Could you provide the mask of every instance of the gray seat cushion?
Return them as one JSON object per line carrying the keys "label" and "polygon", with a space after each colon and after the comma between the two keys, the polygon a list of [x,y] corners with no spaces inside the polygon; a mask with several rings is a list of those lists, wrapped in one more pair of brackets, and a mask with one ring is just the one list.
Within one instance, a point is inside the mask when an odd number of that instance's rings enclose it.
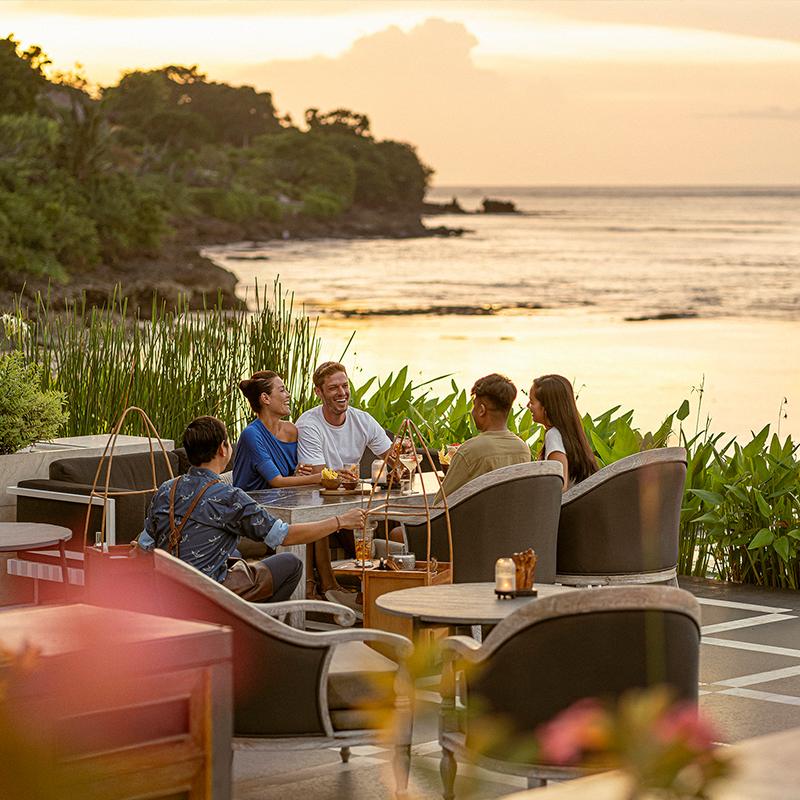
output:
{"label": "gray seat cushion", "polygon": [[333,726],[337,730],[354,730],[366,728],[382,727],[382,723],[388,721],[388,714],[394,707],[394,682],[397,670],[397,664],[361,642],[347,642],[336,645],[332,656],[328,679],[328,702]]}

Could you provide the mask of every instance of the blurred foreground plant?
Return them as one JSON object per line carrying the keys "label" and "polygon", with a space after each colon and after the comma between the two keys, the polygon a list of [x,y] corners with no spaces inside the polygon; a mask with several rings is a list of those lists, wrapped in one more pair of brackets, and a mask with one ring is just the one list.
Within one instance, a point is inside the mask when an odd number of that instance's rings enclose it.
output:
{"label": "blurred foreground plant", "polygon": [[710,724],[699,715],[695,706],[687,703],[673,703],[670,692],[664,686],[651,689],[626,693],[615,705],[604,704],[595,699],[583,699],[561,713],[538,731],[538,757],[549,763],[599,768],[621,767],[629,777],[630,791],[627,798],[705,798],[714,781],[731,773],[731,763],[714,744],[716,735]]}

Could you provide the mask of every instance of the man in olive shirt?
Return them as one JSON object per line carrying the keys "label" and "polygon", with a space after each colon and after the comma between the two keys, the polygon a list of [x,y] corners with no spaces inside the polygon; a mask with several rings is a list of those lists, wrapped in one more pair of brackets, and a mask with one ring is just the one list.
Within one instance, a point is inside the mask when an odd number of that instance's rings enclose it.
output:
{"label": "man in olive shirt", "polygon": [[[461,445],[453,455],[447,474],[442,483],[442,489],[446,495],[451,495],[458,488],[481,475],[501,467],[528,462],[532,459],[530,449],[524,441],[507,429],[507,420],[518,390],[507,377],[494,373],[477,380],[471,390],[473,403],[472,416],[480,434]],[[438,492],[434,502],[438,505],[442,500],[442,492]]]}

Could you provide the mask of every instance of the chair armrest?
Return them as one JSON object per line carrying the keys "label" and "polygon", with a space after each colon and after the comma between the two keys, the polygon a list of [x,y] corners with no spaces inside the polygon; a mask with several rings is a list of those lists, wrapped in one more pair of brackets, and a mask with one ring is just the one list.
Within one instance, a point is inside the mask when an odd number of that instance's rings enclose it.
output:
{"label": "chair armrest", "polygon": [[374,642],[389,645],[395,652],[396,660],[402,661],[410,657],[414,650],[414,645],[409,639],[402,635],[386,632],[371,628],[334,631],[330,632],[308,633],[309,636],[324,638],[332,644],[342,643],[347,641]]}
{"label": "chair armrest", "polygon": [[477,661],[482,645],[469,636],[451,636],[442,641],[440,645],[442,652],[443,660],[450,661],[460,658],[472,662]]}
{"label": "chair armrest", "polygon": [[258,607],[262,612],[271,616],[281,616],[288,613],[299,612],[309,612],[330,614],[334,616],[335,622],[343,627],[352,626],[356,619],[355,611],[341,604],[318,600],[289,600],[281,602],[259,604]]}

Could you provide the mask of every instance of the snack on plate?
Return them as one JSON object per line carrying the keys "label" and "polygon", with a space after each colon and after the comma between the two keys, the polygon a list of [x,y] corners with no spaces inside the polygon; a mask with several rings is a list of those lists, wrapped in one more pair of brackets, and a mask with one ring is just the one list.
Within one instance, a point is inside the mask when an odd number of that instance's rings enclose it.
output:
{"label": "snack on plate", "polygon": [[443,446],[439,453],[439,463],[442,465],[449,465],[451,460],[451,455],[448,451],[446,447]]}
{"label": "snack on plate", "polygon": [[335,490],[339,488],[342,482],[340,477],[337,472],[326,467],[322,470],[321,477],[321,482],[324,488],[331,490]]}

